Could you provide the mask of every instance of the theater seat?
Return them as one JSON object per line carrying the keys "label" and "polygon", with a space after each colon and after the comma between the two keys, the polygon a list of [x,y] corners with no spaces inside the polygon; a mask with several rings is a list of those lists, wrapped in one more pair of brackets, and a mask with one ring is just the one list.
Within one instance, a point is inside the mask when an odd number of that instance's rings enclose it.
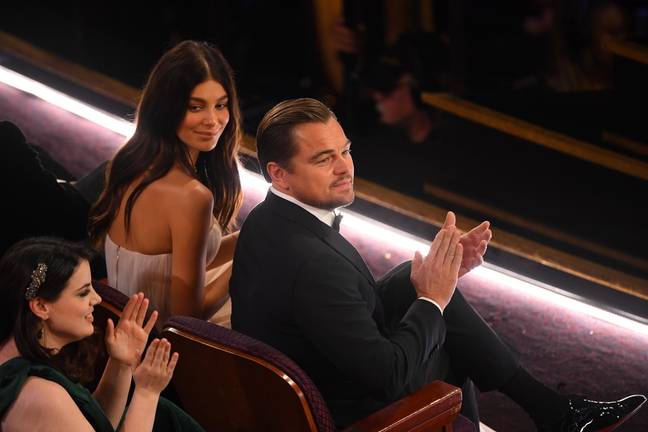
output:
{"label": "theater seat", "polygon": [[[111,318],[116,325],[121,314],[121,312],[129,300],[129,297],[120,291],[107,285],[105,278],[100,280],[93,280],[93,286],[96,291],[102,298],[102,302],[96,306],[93,314],[95,326],[98,330],[105,331],[106,319]],[[149,337],[149,341],[156,337],[159,337],[159,333],[154,326]],[[149,319],[153,310],[149,309],[146,315],[145,322]]]}
{"label": "theater seat", "polygon": [[111,318],[116,325],[122,311],[129,299],[129,297],[108,285],[102,280],[93,280],[93,287],[102,299],[102,302],[95,308],[94,317],[95,326],[104,329],[107,318]]}
{"label": "theater seat", "polygon": [[96,305],[93,312],[95,333],[92,337],[97,349],[97,357],[94,362],[94,379],[90,382],[84,384],[90,391],[94,391],[104,370],[108,357],[104,342],[107,319],[111,318],[115,324],[118,322],[121,312],[128,301],[128,297],[119,291],[98,280],[92,280],[93,287],[102,298],[102,302]]}
{"label": "theater seat", "polygon": [[[172,381],[184,409],[207,430],[230,431],[310,431],[331,432],[337,430],[329,410],[320,393],[311,380],[297,364],[275,349],[257,340],[232,330],[196,318],[173,316],[165,324],[161,335],[170,341],[174,350],[181,354]],[[414,394],[395,403],[348,427],[345,431],[475,431],[473,424],[458,415],[461,405],[461,390],[437,380]]]}
{"label": "theater seat", "polygon": [[[111,318],[115,324],[117,324],[123,310],[130,297],[106,284],[104,280],[93,280],[93,286],[97,292],[102,298],[102,302],[96,306],[93,313],[94,317],[95,335],[93,335],[96,341],[98,354],[94,365],[95,369],[94,373],[95,377],[93,381],[83,385],[91,391],[94,391],[100,379],[105,367],[108,357],[105,347],[104,339],[107,319]],[[181,405],[176,392],[172,385],[168,385],[160,395],[179,406]],[[154,338],[160,337],[158,330],[154,327],[151,331],[147,343],[147,347]],[[145,320],[149,319],[152,310],[148,310]]]}

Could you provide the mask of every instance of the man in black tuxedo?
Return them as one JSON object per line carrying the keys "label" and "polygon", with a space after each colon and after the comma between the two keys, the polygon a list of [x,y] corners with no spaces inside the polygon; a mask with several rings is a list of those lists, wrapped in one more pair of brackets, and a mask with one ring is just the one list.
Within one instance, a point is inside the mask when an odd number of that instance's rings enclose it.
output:
{"label": "man in black tuxedo", "polygon": [[416,390],[432,380],[439,379],[461,386],[469,378],[483,391],[499,389],[521,405],[543,430],[576,430],[593,418],[610,426],[636,410],[646,399],[638,396],[614,403],[595,403],[559,395],[534,379],[519,364],[508,348],[455,289],[458,278],[480,264],[491,236],[488,221],[461,235],[456,228],[454,215],[450,212],[425,257],[417,253],[411,263],[402,264],[376,282],[360,255],[334,228],[337,209],[353,202],[353,166],[349,142],[334,115],[321,103],[312,99],[297,99],[280,103],[266,114],[257,130],[258,157],[263,174],[273,184],[265,200],[249,214],[242,228],[236,249],[230,286],[233,328],[274,346],[298,363],[309,375],[321,391],[338,425],[344,426]]}

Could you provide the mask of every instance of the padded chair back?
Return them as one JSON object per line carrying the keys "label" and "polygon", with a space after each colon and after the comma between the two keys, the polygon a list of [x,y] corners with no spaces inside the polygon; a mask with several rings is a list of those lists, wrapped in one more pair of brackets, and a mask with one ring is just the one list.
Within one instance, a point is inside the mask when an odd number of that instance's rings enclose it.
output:
{"label": "padded chair back", "polygon": [[94,320],[95,326],[104,329],[108,318],[111,318],[116,325],[122,311],[129,299],[126,295],[102,282],[94,280],[93,283],[93,287],[102,298],[102,302],[95,308],[94,314]]}
{"label": "padded chair back", "polygon": [[[93,391],[96,387],[105,367],[108,357],[104,342],[107,319],[111,318],[116,326],[121,316],[121,313],[130,298],[118,290],[111,287],[102,281],[94,280],[93,286],[97,292],[102,298],[102,302],[94,307],[94,317],[95,335],[97,342],[98,350],[99,354],[95,363],[95,381],[86,384],[87,388]],[[179,405],[179,401],[175,392],[174,386],[167,386],[162,393],[165,398]],[[154,327],[150,334],[146,345],[148,346],[153,339],[159,337],[159,331]],[[148,309],[146,319],[148,320],[152,311]]]}
{"label": "padded chair back", "polygon": [[290,359],[272,347],[238,332],[195,318],[175,316],[167,322],[161,335],[171,342],[173,351],[180,352],[180,359],[174,373],[173,382],[183,408],[207,430],[230,431],[309,431],[332,432],[336,430],[332,417],[319,391],[305,373]]}
{"label": "padded chair back", "polygon": [[[113,322],[117,324],[122,311],[129,300],[128,296],[104,283],[105,282],[94,280],[93,286],[97,292],[102,298],[102,302],[95,308],[94,317],[95,328],[105,330],[106,322],[108,318],[112,318]],[[149,342],[160,335],[158,331],[154,326],[149,337]],[[146,316],[145,321],[149,319],[152,310],[148,309]]]}
{"label": "padded chair back", "polygon": [[95,334],[93,337],[97,347],[97,357],[94,363],[94,380],[84,385],[93,392],[98,383],[107,361],[108,357],[104,342],[107,319],[111,318],[115,324],[118,322],[121,312],[128,301],[128,297],[122,293],[99,281],[93,279],[93,286],[97,292],[102,298],[102,302],[95,306],[93,314],[94,320]]}

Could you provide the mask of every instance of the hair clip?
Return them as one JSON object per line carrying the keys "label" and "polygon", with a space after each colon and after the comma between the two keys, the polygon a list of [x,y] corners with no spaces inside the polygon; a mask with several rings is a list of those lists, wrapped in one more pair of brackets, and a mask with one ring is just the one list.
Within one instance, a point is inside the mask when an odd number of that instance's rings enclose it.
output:
{"label": "hair clip", "polygon": [[36,267],[31,274],[31,281],[29,285],[26,290],[25,295],[26,300],[31,300],[37,296],[38,291],[40,287],[45,281],[46,277],[47,265],[43,263],[38,263]]}

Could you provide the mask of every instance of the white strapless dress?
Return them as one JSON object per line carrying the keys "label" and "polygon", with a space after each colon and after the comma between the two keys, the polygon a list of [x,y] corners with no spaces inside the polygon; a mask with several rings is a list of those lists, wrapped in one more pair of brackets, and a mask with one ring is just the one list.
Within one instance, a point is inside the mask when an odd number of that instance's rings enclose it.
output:
{"label": "white strapless dress", "polygon": [[[114,288],[129,296],[142,291],[150,301],[149,310],[157,310],[159,314],[156,325],[160,330],[167,319],[171,316],[168,291],[170,287],[172,264],[172,254],[147,255],[129,250],[114,243],[108,234],[106,235],[105,248],[105,255],[107,270],[108,284]],[[208,235],[206,265],[212,261],[218,252],[222,238],[222,234],[218,224],[214,224]],[[223,314],[229,316],[228,312],[230,306],[229,301],[215,315],[217,323],[226,325],[230,320],[223,321]],[[224,268],[218,268],[206,272],[205,284],[209,284],[221,274]]]}

